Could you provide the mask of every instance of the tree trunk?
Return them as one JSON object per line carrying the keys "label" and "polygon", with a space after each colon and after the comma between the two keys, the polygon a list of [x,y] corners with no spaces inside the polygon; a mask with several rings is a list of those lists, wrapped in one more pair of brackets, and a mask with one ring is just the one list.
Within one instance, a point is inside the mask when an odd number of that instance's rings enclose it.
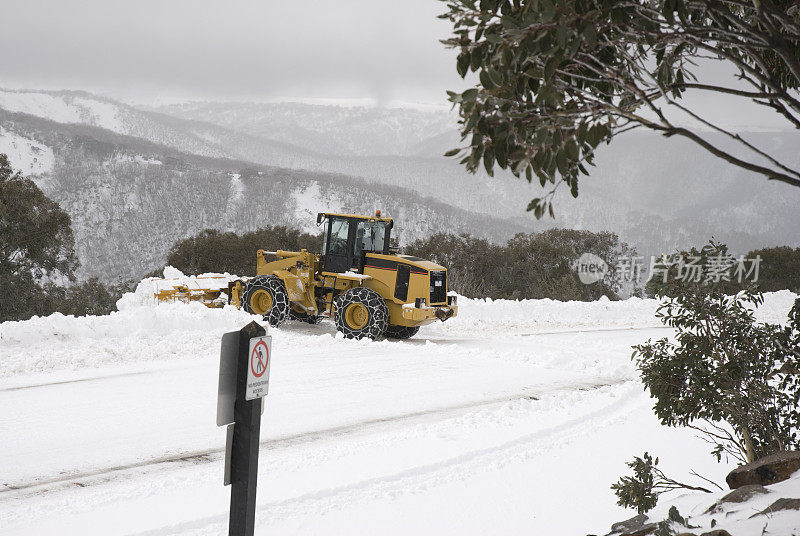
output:
{"label": "tree trunk", "polygon": [[747,463],[755,462],[755,454],[754,447],[751,435],[748,428],[743,430],[743,436],[745,447],[745,454]]}

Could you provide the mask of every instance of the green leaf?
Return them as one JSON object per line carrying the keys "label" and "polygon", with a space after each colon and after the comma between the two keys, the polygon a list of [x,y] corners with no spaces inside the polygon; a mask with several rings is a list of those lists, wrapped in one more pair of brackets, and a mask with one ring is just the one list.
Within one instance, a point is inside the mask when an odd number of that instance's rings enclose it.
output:
{"label": "green leaf", "polygon": [[480,114],[475,110],[470,116],[467,121],[464,127],[464,132],[468,132],[472,131],[476,124],[480,116]]}
{"label": "green leaf", "polygon": [[491,177],[493,177],[494,153],[493,149],[489,146],[484,152],[483,157],[483,161],[484,167],[487,173]]}
{"label": "green leaf", "polygon": [[559,150],[556,154],[556,162],[557,168],[562,177],[566,177],[568,173],[568,166],[565,151]]}
{"label": "green leaf", "polygon": [[551,57],[547,62],[544,69],[544,78],[546,82],[552,79],[558,66],[560,62],[559,57]]}
{"label": "green leaf", "polygon": [[561,145],[562,141],[562,134],[561,130],[555,130],[554,134],[553,132],[552,142],[554,146],[558,147]]}
{"label": "green leaf", "polygon": [[499,72],[495,69],[489,68],[488,73],[489,77],[495,86],[499,87],[503,85],[503,80]]}
{"label": "green leaf", "polygon": [[472,50],[470,57],[470,67],[472,71],[478,70],[481,66],[485,58],[486,52],[486,47],[482,46],[478,46]]}
{"label": "green leaf", "polygon": [[599,138],[598,131],[594,125],[588,129],[586,136],[586,140],[592,148],[596,148],[599,143]]}
{"label": "green leaf", "polygon": [[466,90],[460,95],[462,96],[462,100],[467,101],[472,100],[470,101],[474,101],[476,98],[478,93],[478,89],[476,88],[471,88]]}
{"label": "green leaf", "polygon": [[476,169],[482,157],[483,149],[481,146],[474,147],[470,156],[470,160],[468,164],[471,170]]}
{"label": "green leaf", "polygon": [[665,0],[662,12],[663,15],[668,24],[674,25],[675,21],[674,15],[675,7],[675,0]]}
{"label": "green leaf", "polygon": [[582,144],[586,142],[586,137],[587,125],[585,122],[581,122],[577,130],[577,132],[576,136],[579,143]]}
{"label": "green leaf", "polygon": [[486,70],[481,70],[479,75],[479,79],[484,88],[488,89],[492,89],[496,88],[495,84],[494,84]]}
{"label": "green leaf", "polygon": [[565,144],[565,151],[567,155],[571,160],[576,161],[579,159],[579,154],[578,147],[574,140],[575,139],[568,139]]}
{"label": "green leaf", "polygon": [[463,78],[465,77],[468,71],[470,63],[470,55],[467,53],[460,53],[457,58],[457,71],[459,75]]}
{"label": "green leaf", "polygon": [[532,210],[539,204],[540,198],[533,198],[528,204],[526,208],[526,211],[530,211]]}
{"label": "green leaf", "polygon": [[502,169],[506,168],[508,164],[507,155],[507,151],[506,138],[498,138],[493,144],[495,148],[495,157],[498,163]]}
{"label": "green leaf", "polygon": [[450,150],[445,153],[444,152],[444,157],[451,157],[459,153],[461,149],[460,148],[456,148]]}

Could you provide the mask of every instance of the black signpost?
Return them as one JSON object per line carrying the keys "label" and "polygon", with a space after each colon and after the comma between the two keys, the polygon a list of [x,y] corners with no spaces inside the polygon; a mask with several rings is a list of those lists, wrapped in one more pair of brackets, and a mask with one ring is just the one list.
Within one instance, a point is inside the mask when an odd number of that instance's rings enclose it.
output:
{"label": "black signpost", "polygon": [[233,426],[233,432],[227,436],[232,439],[226,447],[226,461],[230,464],[225,473],[230,475],[231,492],[229,536],[252,536],[254,532],[260,425],[263,403],[262,398],[266,393],[265,387],[255,395],[252,391],[254,377],[260,380],[259,384],[268,385],[269,348],[271,344],[264,328],[254,321],[238,331],[224,334],[222,343],[217,424]]}

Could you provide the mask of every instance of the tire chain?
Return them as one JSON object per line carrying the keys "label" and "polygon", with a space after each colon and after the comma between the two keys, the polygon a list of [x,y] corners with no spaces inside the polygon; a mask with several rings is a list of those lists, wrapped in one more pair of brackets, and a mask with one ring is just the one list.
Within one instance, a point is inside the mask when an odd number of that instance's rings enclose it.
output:
{"label": "tire chain", "polygon": [[269,322],[270,326],[276,327],[280,325],[288,318],[290,309],[289,298],[285,285],[281,279],[274,275],[260,275],[247,282],[243,294],[242,300],[244,309],[249,313],[255,314],[250,307],[250,298],[256,290],[264,290],[268,292],[272,298],[272,307],[267,313],[263,315],[263,319]]}
{"label": "tire chain", "polygon": [[[374,290],[364,287],[359,287],[348,290],[335,299],[334,318],[337,330],[343,333],[346,338],[360,339],[366,337],[374,340],[384,335],[388,322],[389,315],[387,306],[383,298]],[[348,306],[354,303],[360,303],[366,307],[369,315],[368,323],[360,330],[352,329],[346,324],[344,312]]]}
{"label": "tire chain", "polygon": [[402,326],[388,325],[384,335],[388,338],[397,339],[408,339],[412,337],[417,334],[420,329],[419,325],[414,327]]}
{"label": "tire chain", "polygon": [[312,315],[304,312],[296,311],[294,308],[290,307],[289,314],[290,319],[314,325],[319,323],[322,317],[320,316]]}

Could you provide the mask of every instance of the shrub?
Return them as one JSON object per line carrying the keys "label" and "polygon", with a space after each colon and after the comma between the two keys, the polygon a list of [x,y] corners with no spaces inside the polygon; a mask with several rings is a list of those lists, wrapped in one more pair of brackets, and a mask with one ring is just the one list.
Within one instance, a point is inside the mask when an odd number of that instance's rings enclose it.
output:
{"label": "shrub", "polygon": [[504,252],[503,247],[491,243],[487,240],[473,237],[467,234],[457,235],[443,233],[437,233],[425,239],[415,241],[402,249],[404,253],[435,262],[448,268],[448,288],[468,297],[503,297],[503,292],[500,288],[498,278],[489,275],[498,271]]}
{"label": "shrub", "polygon": [[722,278],[718,287],[731,295],[754,284],[762,292],[786,290],[800,293],[800,248],[793,249],[787,246],[758,249],[738,258],[732,256],[724,245],[717,244],[713,242],[699,250],[695,248],[686,251],[680,251],[668,258],[666,262],[657,263],[656,268],[660,272],[645,283],[645,292],[647,296],[670,295],[676,288],[672,283],[681,275],[691,275],[691,270],[698,270],[705,274],[713,274],[727,262],[727,270],[723,273],[716,272]]}
{"label": "shrub", "polygon": [[[634,346],[633,355],[645,386],[655,400],[654,411],[664,425],[689,427],[700,432],[702,438],[713,445],[712,452],[719,462],[724,455],[745,463],[778,451],[800,448],[798,405],[800,401],[800,299],[796,299],[786,326],[757,323],[753,312],[764,300],[754,285],[732,293],[730,280],[715,277],[681,278],[679,265],[667,265],[667,278],[649,290],[664,299],[655,314],[665,324],[675,329],[674,341],[666,338]],[[685,485],[667,478],[657,468],[658,461],[645,453],[643,458],[637,457],[629,464],[635,475],[623,477],[612,487],[618,497],[618,505],[635,508],[641,513],[654,507],[661,492],[678,487],[707,491],[703,488]],[[727,247],[712,242],[700,250],[691,250],[702,267],[727,256]],[[669,533],[665,524],[662,533]]]}
{"label": "shrub", "polygon": [[[294,251],[305,249],[312,251],[319,251],[322,237],[281,226],[271,226],[240,235],[232,232],[222,232],[215,230],[207,230],[177,243],[171,248],[166,263],[188,274],[198,274],[212,272],[222,273],[226,272],[243,276],[254,276],[256,269],[256,253],[258,249],[273,250],[280,249]],[[160,270],[153,274],[160,275]]]}
{"label": "shrub", "polygon": [[[656,402],[653,410],[666,426],[689,426],[698,430],[715,446],[713,452],[719,460],[724,453],[744,462],[781,450],[800,447],[797,436],[798,401],[797,370],[800,303],[796,303],[790,315],[788,327],[756,323],[753,310],[764,301],[762,295],[751,288],[728,296],[726,281],[685,281],[670,279],[661,290],[666,298],[657,310],[657,315],[663,323],[675,329],[675,341],[665,338],[635,346],[633,354],[645,385]],[[724,245],[713,244],[703,249],[706,258],[726,252]]]}
{"label": "shrub", "polygon": [[[417,240],[404,248],[405,253],[434,261],[448,268],[449,288],[468,297],[518,299],[594,300],[604,295],[616,300],[620,285],[615,271],[621,259],[636,253],[626,244],[621,242],[616,234],[603,232],[599,233],[565,229],[552,229],[541,233],[517,234],[503,246],[464,234],[459,236],[440,233],[423,240]],[[611,269],[602,280],[588,285],[581,283],[573,266],[574,262],[584,253],[593,253],[605,261]]]}
{"label": "shrub", "polygon": [[777,291],[786,289],[800,294],[800,248],[783,247],[777,247],[760,249],[749,252],[746,256],[754,260],[757,256],[761,258],[761,263],[759,273],[758,286],[761,291],[766,292]]}
{"label": "shrub", "polygon": [[116,310],[116,301],[126,292],[131,291],[133,287],[132,283],[121,283],[113,285],[106,285],[96,278],[92,278],[85,282],[67,287],[61,287],[52,285],[45,287],[45,295],[52,312],[58,311],[64,314],[77,316],[90,315],[104,315]]}

